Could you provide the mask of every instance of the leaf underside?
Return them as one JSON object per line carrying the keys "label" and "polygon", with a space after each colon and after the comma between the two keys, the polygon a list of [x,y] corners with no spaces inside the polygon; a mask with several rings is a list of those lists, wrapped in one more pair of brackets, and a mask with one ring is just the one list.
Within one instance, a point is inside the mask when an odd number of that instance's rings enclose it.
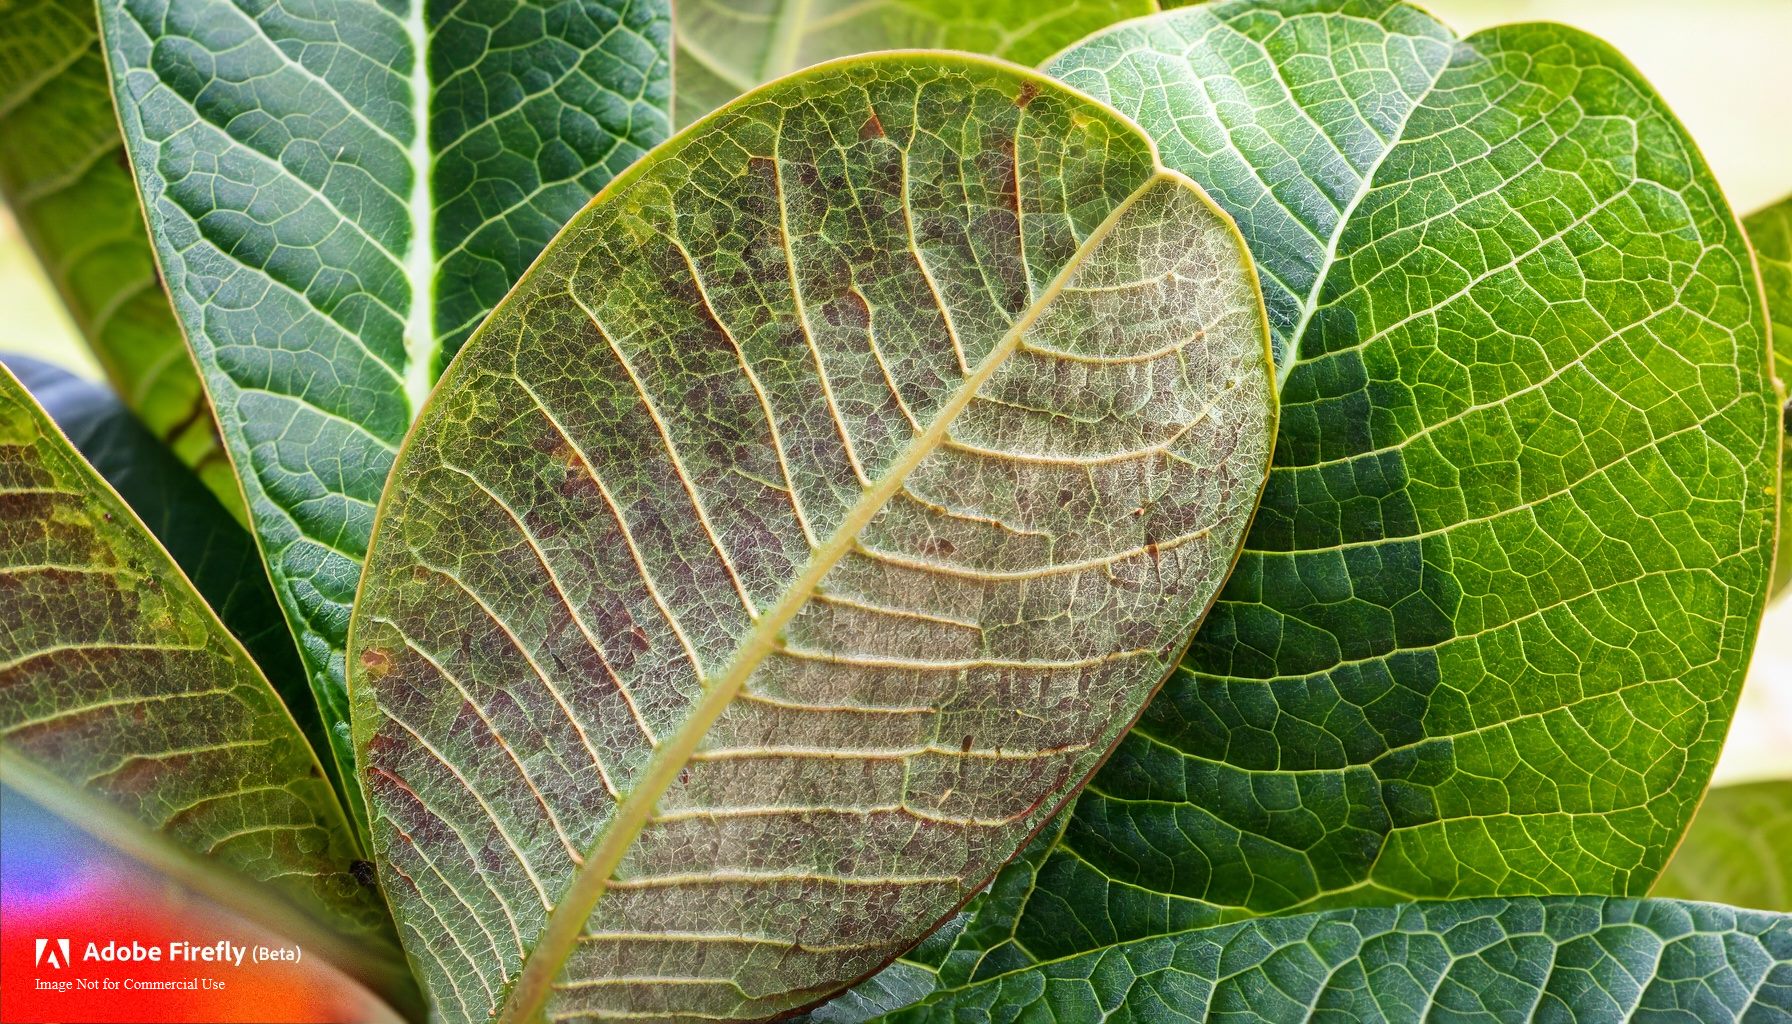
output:
{"label": "leaf underside", "polygon": [[1717,787],[1708,792],[1684,839],[1653,891],[1652,895],[1732,904],[1756,909],[1792,913],[1792,781],[1777,779]]}
{"label": "leaf underside", "polygon": [[2,362],[42,407],[83,458],[133,510],[274,687],[316,751],[327,758],[328,741],[293,644],[252,538],[202,483],[125,406],[113,391],[48,363],[26,357],[0,356]]}
{"label": "leaf underside", "polygon": [[1230,567],[1264,479],[1274,418],[1266,324],[1242,242],[1196,187],[1157,166],[1148,139],[1104,108],[1019,68],[970,56],[896,54],[834,62],[743,97],[648,157],[577,218],[454,364],[407,443],[383,505],[351,642],[356,737],[389,895],[438,1011],[450,1019],[686,1015],[755,1020],[815,1001],[887,962],[978,889],[1095,766],[1162,678]]}
{"label": "leaf underside", "polygon": [[342,658],[349,613],[379,494],[402,435],[439,370],[563,222],[609,179],[667,134],[670,24],[664,0],[481,0],[445,5],[349,0],[102,0],[100,18],[125,137],[160,265],[242,482],[254,527],[346,775],[351,764]]}
{"label": "leaf underside", "polygon": [[16,0],[0,17],[0,152],[0,192],[112,385],[145,426],[194,470],[234,517],[247,521],[241,497],[179,327],[159,281],[108,86],[93,3],[82,0]]}
{"label": "leaf underside", "polygon": [[[1792,386],[1792,195],[1755,213],[1744,219],[1744,227],[1753,246],[1764,287],[1772,334],[1775,372],[1782,384],[1782,398],[1786,398],[1786,389]],[[1792,481],[1792,400],[1782,410],[1782,478],[1780,488],[1780,546],[1774,583],[1775,593],[1783,592],[1792,575],[1792,555],[1783,544],[1786,534],[1792,531],[1792,494],[1787,491],[1788,481]]]}
{"label": "leaf underside", "polygon": [[948,49],[988,54],[1031,66],[1101,27],[1157,9],[1152,0],[1061,0],[1045,5],[1032,0],[987,0],[975,4],[955,0],[681,0],[674,5],[676,49],[674,102],[677,126],[683,127],[756,86],[812,64],[847,55],[900,48]]}
{"label": "leaf underside", "polygon": [[23,784],[15,772],[53,781],[71,793],[58,809],[76,809],[83,793],[139,824],[150,842],[266,885],[323,926],[392,956],[388,921],[376,891],[358,882],[350,867],[361,854],[353,832],[309,745],[269,684],[163,550],[113,491],[86,465],[8,370],[0,369],[0,610],[0,745],[11,784]]}
{"label": "leaf underside", "polygon": [[1351,1022],[1463,1021],[1526,1023],[1538,1021],[1698,1021],[1702,1024],[1785,1020],[1792,1012],[1792,917],[1681,901],[1564,897],[1473,900],[1348,909],[1259,919],[1113,946],[941,993],[890,1020],[892,1024],[976,1024],[1018,1021],[1138,1022],[1172,1020],[1281,1023],[1304,1020]]}

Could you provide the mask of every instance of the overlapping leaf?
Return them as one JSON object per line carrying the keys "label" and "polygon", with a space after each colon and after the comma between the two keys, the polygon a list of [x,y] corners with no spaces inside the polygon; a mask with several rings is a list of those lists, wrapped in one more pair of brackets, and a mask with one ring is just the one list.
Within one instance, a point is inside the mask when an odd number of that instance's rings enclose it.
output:
{"label": "overlapping leaf", "polygon": [[1283,416],[1270,483],[1239,567],[1177,673],[1079,803],[1015,928],[1020,948],[1039,958],[1244,913],[1412,897],[1566,893],[1643,895],[1666,860],[1708,780],[1752,648],[1768,580],[1778,416],[1765,364],[1765,322],[1743,238],[1694,146],[1637,73],[1603,44],[1563,26],[1507,26],[1459,40],[1410,6],[1342,0],[1332,4],[1219,3],[1158,16],[1099,35],[1051,65],[1053,74],[1132,115],[1161,141],[1166,162],[1204,183],[1237,218],[1263,270],[1281,355]]}
{"label": "overlapping leaf", "polygon": [[349,764],[342,652],[354,589],[379,494],[399,441],[439,370],[562,223],[600,186],[666,134],[669,101],[667,0],[479,0],[447,5],[346,0],[272,0],[247,6],[225,0],[102,0],[101,17],[121,119],[160,263],[242,480],[253,522],[344,767]]}
{"label": "overlapping leaf", "polygon": [[94,4],[80,0],[12,0],[0,9],[0,139],[0,191],[112,384],[146,426],[190,466],[233,515],[245,520],[241,495],[224,454],[201,385],[157,275],[135,187],[124,154],[98,37]]}
{"label": "overlapping leaf", "polygon": [[1477,1021],[1528,1024],[1535,1021],[1698,1021],[1702,1023],[1783,1020],[1792,1012],[1792,917],[1694,903],[1581,897],[1538,899],[1487,899],[1341,910],[1261,919],[1119,944],[939,993],[921,1005],[889,1018],[892,1024],[980,1024],[984,1022],[1217,1020],[1274,1024],[1306,1020],[1362,1022]]}
{"label": "overlapping leaf", "polygon": [[[1757,212],[1745,219],[1744,226],[1753,245],[1759,270],[1765,289],[1773,342],[1775,370],[1783,388],[1792,386],[1792,195]],[[1776,591],[1782,590],[1792,578],[1792,552],[1785,549],[1784,538],[1792,529],[1792,494],[1786,489],[1792,478],[1792,399],[1783,409],[1782,478],[1780,489],[1780,533],[1782,544],[1778,559],[1774,585]]]}
{"label": "overlapping leaf", "polygon": [[387,888],[438,1011],[450,1019],[569,1020],[658,1015],[757,1019],[813,1001],[894,957],[981,886],[1092,770],[1169,668],[1231,565],[1265,475],[1274,420],[1266,326],[1252,271],[1233,225],[1186,179],[1157,165],[1150,141],[1107,108],[1011,65],[966,56],[897,54],[838,62],[793,76],[739,100],[638,164],[574,221],[455,363],[410,437],[382,506],[351,641],[356,736]]}
{"label": "overlapping leaf", "polygon": [[0,356],[2,362],[42,407],[85,460],[132,509],[270,681],[317,752],[328,760],[328,741],[317,707],[252,538],[202,483],[123,404],[113,392],[48,363],[26,357]]}
{"label": "overlapping leaf", "polygon": [[1113,22],[1157,10],[1154,0],[1063,0],[1045,5],[1029,0],[988,0],[979,4],[955,0],[679,0],[675,7],[677,57],[675,95],[677,123],[684,126],[757,85],[829,58],[911,46],[972,51],[1032,65],[1086,35]]}
{"label": "overlapping leaf", "polygon": [[1792,914],[1792,780],[1769,780],[1718,787],[1707,793],[1689,831],[1655,888],[1654,895],[1725,903]]}
{"label": "overlapping leaf", "polygon": [[369,979],[397,969],[387,918],[376,890],[356,877],[360,846],[312,750],[264,677],[130,510],[82,460],[10,373],[0,367],[0,647],[0,754],[9,784],[54,801],[61,812],[85,819],[146,858],[209,882],[219,874],[265,883],[255,913],[288,906],[361,950],[347,969]]}

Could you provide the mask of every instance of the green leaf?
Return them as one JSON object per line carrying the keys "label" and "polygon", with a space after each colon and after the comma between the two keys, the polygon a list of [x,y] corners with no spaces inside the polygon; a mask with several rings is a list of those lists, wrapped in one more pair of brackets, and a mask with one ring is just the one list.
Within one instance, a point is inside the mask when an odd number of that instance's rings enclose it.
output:
{"label": "green leaf", "polygon": [[1684,840],[1655,887],[1654,895],[1728,903],[1746,907],[1792,913],[1792,780],[1772,780],[1716,787],[1707,794]]}
{"label": "green leaf", "polygon": [[48,363],[26,357],[0,355],[1,359],[79,452],[143,522],[270,681],[317,752],[326,758],[325,771],[330,771],[327,734],[252,537],[190,471],[109,390]]}
{"label": "green leaf", "polygon": [[386,914],[375,888],[358,880],[358,841],[310,746],[264,677],[131,510],[77,454],[11,373],[0,368],[0,666],[0,759],[8,782],[140,856],[268,920],[389,993],[402,975]]}
{"label": "green leaf", "polygon": [[1018,925],[1022,946],[1038,958],[1243,914],[1399,899],[1534,894],[1644,895],[1697,807],[1736,702],[1766,595],[1774,518],[1778,412],[1765,361],[1766,325],[1743,236],[1694,144],[1635,70],[1602,42],[1560,25],[1509,25],[1457,40],[1428,16],[1398,3],[1208,3],[1113,29],[1064,54],[1049,71],[1127,114],[1160,139],[1165,161],[1203,184],[1236,216],[1262,271],[1280,357],[1282,417],[1270,482],[1237,571],[1167,686],[1081,800]]}
{"label": "green leaf", "polygon": [[223,451],[196,371],[158,277],[110,95],[92,2],[81,0],[12,0],[0,13],[0,138],[0,191],[107,377],[148,429],[172,449],[239,521],[247,522],[242,496]]}
{"label": "green leaf", "polygon": [[346,776],[352,773],[342,655],[350,609],[379,494],[401,437],[441,367],[555,232],[603,184],[666,134],[669,26],[665,0],[479,0],[452,4],[279,0],[102,0],[100,14],[124,132],[161,266],[240,475],[256,532]]}
{"label": "green leaf", "polygon": [[941,992],[920,1006],[887,1018],[894,1024],[950,1022],[1223,1020],[1277,1024],[1300,1020],[1368,1022],[1698,1021],[1704,1023],[1783,1020],[1792,1012],[1792,917],[1679,901],[1581,898],[1488,899],[1349,909],[1260,919],[1119,944]]}
{"label": "green leaf", "polygon": [[678,1014],[758,1019],[810,1003],[885,964],[973,894],[1093,769],[1161,680],[1231,566],[1266,473],[1274,410],[1262,300],[1236,230],[1193,184],[1158,165],[1150,141],[1110,110],[1019,67],[966,55],[909,53],[843,60],[792,76],[740,99],[647,157],[576,218],[455,362],[408,440],[382,504],[350,646],[356,739],[387,887],[437,1011],[450,1020]]}
{"label": "green leaf", "polygon": [[760,84],[827,59],[871,51],[917,47],[964,50],[1032,65],[1102,26],[1157,9],[1153,0],[1059,0],[1043,6],[1034,0],[869,0],[680,0],[675,5],[676,48],[675,107],[677,125],[684,126]]}
{"label": "green leaf", "polygon": [[[1753,245],[1765,291],[1773,339],[1775,372],[1782,383],[1782,398],[1786,388],[1792,385],[1792,195],[1756,212],[1745,219],[1744,226]],[[1782,479],[1780,487],[1780,546],[1774,583],[1775,592],[1782,591],[1792,579],[1792,551],[1785,548],[1784,539],[1792,527],[1792,446],[1792,401],[1788,401],[1783,410]]]}

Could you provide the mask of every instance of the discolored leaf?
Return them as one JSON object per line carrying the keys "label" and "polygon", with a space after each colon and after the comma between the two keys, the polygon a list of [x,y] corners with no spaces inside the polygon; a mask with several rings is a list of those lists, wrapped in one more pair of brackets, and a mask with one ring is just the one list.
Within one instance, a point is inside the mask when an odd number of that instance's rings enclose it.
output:
{"label": "discolored leaf", "polygon": [[1749,908],[1792,913],[1792,780],[1769,780],[1718,787],[1708,792],[1685,837],[1653,891],[1658,896],[1728,903]]}
{"label": "discolored leaf", "polygon": [[1031,0],[868,0],[680,0],[675,5],[675,109],[677,125],[684,126],[760,84],[827,59],[886,49],[925,47],[970,51],[1032,64],[1101,27],[1158,9],[1153,0],[1063,0],[1043,5]]}
{"label": "discolored leaf", "polygon": [[272,684],[329,770],[328,740],[303,670],[252,538],[190,470],[133,415],[113,392],[46,362],[26,357],[0,355],[0,363],[10,370],[86,460],[138,516]]}
{"label": "discolored leaf", "polygon": [[1111,945],[1070,958],[941,991],[920,1006],[887,1018],[893,1024],[976,1024],[1022,1020],[1135,1022],[1175,1019],[1282,1024],[1302,1020],[1369,1022],[1436,1021],[1698,1021],[1704,1023],[1781,1020],[1792,1011],[1792,917],[1680,901],[1580,898],[1466,900],[1273,917]]}
{"label": "discolored leaf", "polygon": [[303,921],[342,966],[389,991],[400,969],[378,892],[356,880],[350,867],[364,854],[312,750],[263,676],[127,506],[79,457],[8,370],[0,368],[0,755],[7,781],[150,861],[215,891],[252,889],[256,895],[232,901],[257,916]]}
{"label": "discolored leaf", "polygon": [[668,0],[483,0],[433,5],[365,0],[101,0],[100,15],[120,114],[159,261],[243,484],[251,518],[346,775],[352,773],[342,652],[354,590],[379,494],[400,439],[441,368],[562,223],[596,190],[667,133]]}
{"label": "discolored leaf", "polygon": [[[1756,212],[1745,219],[1744,226],[1754,249],[1765,290],[1773,341],[1775,370],[1782,385],[1782,399],[1786,389],[1792,386],[1792,195]],[[1784,547],[1784,538],[1792,528],[1792,492],[1787,491],[1792,478],[1792,400],[1782,408],[1782,480],[1780,486],[1780,531],[1781,543],[1774,583],[1775,592],[1782,591],[1792,576],[1792,552]]]}
{"label": "discolored leaf", "polygon": [[756,1019],[798,1008],[883,965],[976,891],[1093,769],[1162,678],[1229,569],[1265,476],[1274,417],[1266,328],[1253,273],[1232,223],[1184,178],[1159,166],[1149,139],[1103,106],[1010,64],[955,54],[890,54],[825,64],[750,94],[653,152],[578,216],[460,356],[407,441],[382,506],[350,643],[357,745],[387,887],[437,1011],[451,1020],[675,1016]]}
{"label": "discolored leaf", "polygon": [[201,384],[157,274],[112,102],[92,3],[81,0],[6,0],[0,4],[0,139],[0,191],[111,384],[145,426],[189,466],[233,516],[246,523],[242,497],[223,451]]}

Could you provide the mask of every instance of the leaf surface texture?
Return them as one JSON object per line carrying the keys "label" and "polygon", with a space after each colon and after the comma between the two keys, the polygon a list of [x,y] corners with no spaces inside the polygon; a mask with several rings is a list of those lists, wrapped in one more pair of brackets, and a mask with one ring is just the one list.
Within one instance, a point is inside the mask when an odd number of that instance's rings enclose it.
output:
{"label": "leaf surface texture", "polygon": [[381,487],[403,434],[441,368],[555,232],[597,189],[667,133],[670,25],[665,0],[491,0],[391,3],[368,0],[103,0],[99,11],[124,133],[162,271],[202,373],[248,501],[252,521],[346,774],[350,763],[342,653],[352,599]]}
{"label": "leaf surface texture", "polygon": [[378,892],[356,880],[352,864],[362,856],[354,833],[312,750],[266,679],[132,512],[80,457],[8,370],[0,369],[0,656],[0,748],[10,784],[55,789],[59,809],[112,824],[129,821],[134,846],[168,851],[200,876],[225,872],[267,885],[261,899],[289,904],[321,925],[361,946],[367,961],[397,956]]}
{"label": "leaf surface texture", "polygon": [[[1755,252],[1759,271],[1765,288],[1773,341],[1775,371],[1783,391],[1792,384],[1792,195],[1759,211],[1744,219],[1744,225]],[[1792,577],[1792,554],[1784,544],[1785,535],[1792,530],[1792,495],[1786,491],[1788,479],[1792,479],[1792,399],[1782,409],[1783,425],[1780,531],[1781,542],[1774,583],[1775,593],[1781,592]]]}
{"label": "leaf surface texture", "polygon": [[1158,166],[1150,141],[1107,109],[1021,68],[970,56],[897,54],[831,63],[751,93],[653,153],[579,215],[453,366],[407,443],[382,509],[351,644],[357,742],[389,892],[438,1011],[450,1019],[761,1018],[815,1001],[888,961],[976,891],[1093,769],[1164,676],[1231,565],[1265,477],[1274,418],[1266,321],[1243,245],[1228,219],[1185,179]]}
{"label": "leaf surface texture", "polygon": [[1783,1020],[1792,1010],[1792,917],[1678,901],[1581,898],[1465,900],[1272,917],[1120,944],[942,992],[922,1005],[887,1018],[891,1024],[989,1024],[1018,1021],[1128,1022],[1198,1020],[1275,1024],[1304,1020],[1348,1022],[1470,1021],[1521,1024],[1538,1021],[1733,1022]]}

